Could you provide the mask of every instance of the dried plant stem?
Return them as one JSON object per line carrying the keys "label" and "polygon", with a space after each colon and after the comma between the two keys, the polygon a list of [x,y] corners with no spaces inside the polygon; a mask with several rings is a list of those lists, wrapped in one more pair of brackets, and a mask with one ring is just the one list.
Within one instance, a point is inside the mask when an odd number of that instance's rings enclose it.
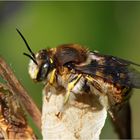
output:
{"label": "dried plant stem", "polygon": [[4,78],[2,79],[6,80],[9,87],[13,92],[14,93],[18,95],[19,97],[20,95],[20,99],[25,108],[30,115],[34,121],[34,122],[39,129],[41,129],[41,113],[39,109],[38,109],[36,105],[33,101],[29,96],[27,92],[23,87],[20,82],[19,82],[14,74],[10,68],[6,63],[4,60],[5,59],[0,58],[0,75]]}

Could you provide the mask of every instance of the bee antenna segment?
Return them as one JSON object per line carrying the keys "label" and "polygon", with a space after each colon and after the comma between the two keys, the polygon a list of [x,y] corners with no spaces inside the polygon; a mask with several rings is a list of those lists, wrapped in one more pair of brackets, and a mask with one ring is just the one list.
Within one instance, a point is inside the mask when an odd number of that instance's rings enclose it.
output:
{"label": "bee antenna segment", "polygon": [[20,31],[16,28],[17,31],[23,40],[27,47],[27,48],[31,54],[32,57],[35,58],[35,54],[33,53],[26,40]]}
{"label": "bee antenna segment", "polygon": [[38,65],[36,60],[30,55],[26,53],[24,53],[22,54],[28,57],[32,60],[33,60],[33,62],[37,65]]}

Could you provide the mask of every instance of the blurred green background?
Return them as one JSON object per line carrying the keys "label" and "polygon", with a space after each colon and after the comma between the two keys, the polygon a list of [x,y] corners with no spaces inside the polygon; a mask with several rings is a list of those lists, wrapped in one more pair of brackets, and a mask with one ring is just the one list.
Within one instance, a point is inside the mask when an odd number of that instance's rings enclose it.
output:
{"label": "blurred green background", "polygon": [[[140,2],[0,2],[0,56],[3,56],[14,71],[16,75],[21,82],[28,91],[40,109],[41,109],[42,84],[36,84],[29,78],[28,71],[28,58],[22,55],[23,52],[28,52],[25,45],[16,31],[16,27],[23,33],[33,51],[36,52],[43,48],[51,47],[55,47],[58,45],[66,43],[78,43],[88,47],[92,50],[97,50],[102,53],[109,54],[140,63]],[[133,138],[140,138],[140,132],[139,134],[140,126],[140,111],[139,107],[140,97],[140,90],[134,90],[134,93],[131,99],[132,113],[132,120]],[[108,119],[102,131],[101,138],[112,139],[117,137],[109,120]],[[41,138],[39,131],[35,129],[35,125],[30,120],[30,123],[34,128],[37,135]]]}

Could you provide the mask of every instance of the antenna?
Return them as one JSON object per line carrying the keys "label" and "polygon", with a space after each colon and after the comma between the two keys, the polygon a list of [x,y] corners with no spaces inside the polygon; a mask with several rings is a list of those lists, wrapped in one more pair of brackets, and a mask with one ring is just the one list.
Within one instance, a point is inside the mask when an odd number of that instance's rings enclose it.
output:
{"label": "antenna", "polygon": [[26,53],[24,53],[22,54],[28,57],[33,60],[33,62],[37,65],[38,65],[36,60],[30,55]]}
{"label": "antenna", "polygon": [[23,54],[33,60],[33,61],[37,66],[37,61],[35,59],[35,55],[29,46],[26,40],[20,31],[16,28],[17,31],[23,40],[27,48],[31,54],[32,55],[26,54],[28,53],[23,53]]}
{"label": "antenna", "polygon": [[31,54],[32,57],[35,58],[35,55],[29,46],[26,40],[20,31],[16,28],[17,31],[23,40],[27,47],[27,48]]}

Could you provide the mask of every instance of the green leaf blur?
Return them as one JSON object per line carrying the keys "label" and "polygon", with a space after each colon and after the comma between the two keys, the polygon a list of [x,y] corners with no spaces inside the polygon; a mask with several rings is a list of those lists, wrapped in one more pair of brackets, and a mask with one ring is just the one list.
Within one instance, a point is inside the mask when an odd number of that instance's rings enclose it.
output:
{"label": "green leaf blur", "polygon": [[[3,56],[14,71],[16,75],[21,82],[27,90],[40,109],[42,100],[41,98],[43,85],[34,83],[29,77],[28,72],[28,58],[22,55],[23,52],[28,52],[28,51],[24,43],[16,31],[16,27],[20,30],[27,40],[34,53],[43,48],[51,47],[55,47],[58,45],[66,43],[78,43],[88,47],[92,50],[97,50],[102,53],[109,54],[133,61],[140,64],[140,2],[0,2],[0,56]],[[139,131],[140,127],[139,122],[140,114],[140,110],[138,109],[140,98],[139,90],[135,90],[132,98],[131,99],[132,111],[132,115],[133,137],[136,138],[140,137]],[[101,135],[101,138],[117,138],[109,119],[108,119],[104,128]],[[30,123],[35,130],[36,134],[41,138],[41,136],[33,123],[29,117]]]}

